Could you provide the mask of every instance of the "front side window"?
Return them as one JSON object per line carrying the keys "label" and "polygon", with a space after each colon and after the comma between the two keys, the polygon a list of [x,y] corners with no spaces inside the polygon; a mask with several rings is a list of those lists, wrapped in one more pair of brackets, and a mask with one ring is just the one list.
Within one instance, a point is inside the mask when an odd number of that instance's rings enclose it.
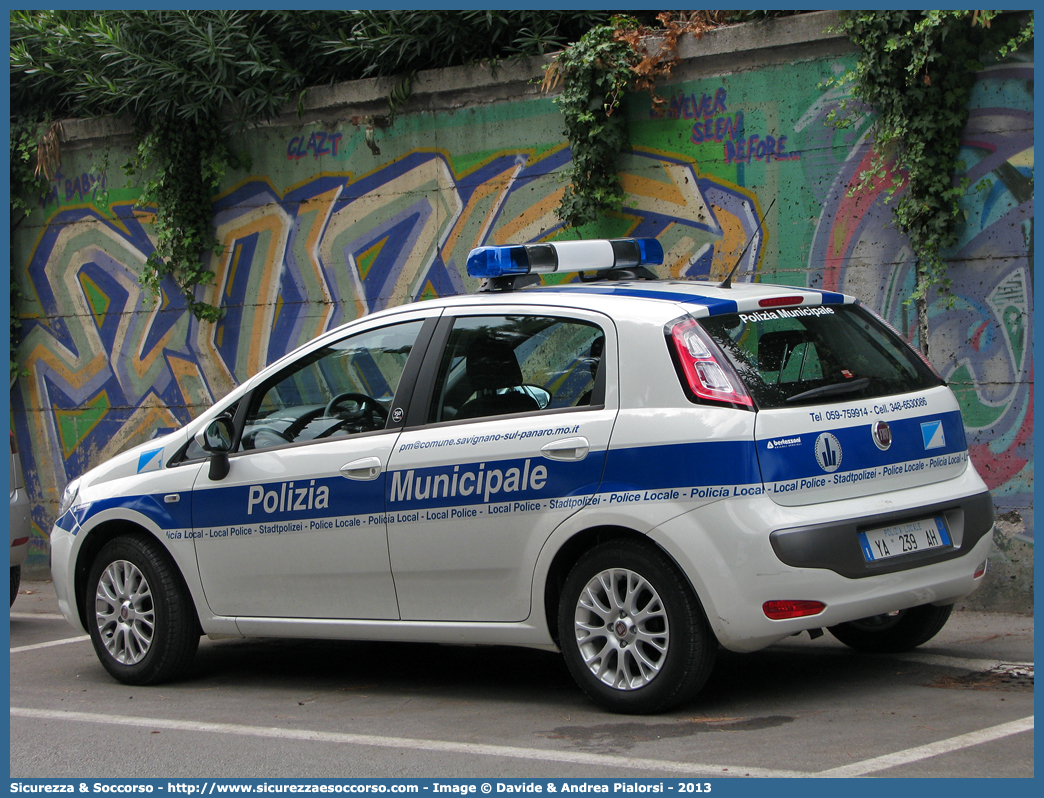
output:
{"label": "front side window", "polygon": [[261,385],[252,395],[240,441],[240,450],[260,449],[290,443],[336,437],[384,429],[392,402],[407,360],[423,324],[420,320],[360,333],[328,345],[304,357]]}
{"label": "front side window", "polygon": [[604,333],[598,325],[580,320],[541,316],[479,316],[456,318],[441,363],[429,421],[438,422],[562,408],[588,406],[597,402],[596,378],[604,347]]}
{"label": "front side window", "polygon": [[732,314],[701,319],[700,323],[724,352],[760,408],[788,407],[808,402],[843,401],[911,392],[937,386],[940,381],[909,346],[862,308],[851,304]]}

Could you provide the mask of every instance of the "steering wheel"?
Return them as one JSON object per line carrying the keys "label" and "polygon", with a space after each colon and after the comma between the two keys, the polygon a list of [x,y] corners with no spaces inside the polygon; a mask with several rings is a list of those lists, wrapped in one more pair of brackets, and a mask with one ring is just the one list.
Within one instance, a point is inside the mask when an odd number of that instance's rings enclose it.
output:
{"label": "steering wheel", "polygon": [[254,428],[244,433],[242,437],[241,445],[244,450],[251,449],[266,448],[272,446],[277,446],[292,442],[292,438],[287,436],[287,434],[272,427],[263,426]]}
{"label": "steering wheel", "polygon": [[[368,425],[370,429],[376,429],[388,419],[388,411],[372,397],[360,393],[346,392],[334,396],[326,406],[323,415],[329,417],[340,415],[337,411],[338,406],[344,402],[353,401],[359,406],[355,411],[350,413],[339,422],[316,437],[325,437],[352,422],[363,423],[369,416]],[[375,419],[379,420],[380,424],[376,423]]]}
{"label": "steering wheel", "polygon": [[296,439],[299,433],[312,421],[326,413],[326,408],[320,407],[305,412],[288,426],[283,433],[288,439],[292,440]]}

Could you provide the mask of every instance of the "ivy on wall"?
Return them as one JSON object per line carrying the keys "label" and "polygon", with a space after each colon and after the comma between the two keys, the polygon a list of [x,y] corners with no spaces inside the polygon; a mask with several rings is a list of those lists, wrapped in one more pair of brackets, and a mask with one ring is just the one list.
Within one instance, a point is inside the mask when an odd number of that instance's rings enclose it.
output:
{"label": "ivy on wall", "polygon": [[[885,191],[899,229],[909,237],[917,262],[915,290],[911,299],[917,309],[920,345],[927,355],[927,296],[934,287],[946,292],[950,284],[943,252],[957,242],[961,217],[960,202],[968,183],[953,177],[962,170],[958,158],[971,89],[984,60],[1008,55],[1033,39],[1033,13],[1027,19],[994,11],[847,11],[838,27],[861,49],[856,66],[829,83],[849,89],[857,104],[831,117],[835,125],[851,124],[853,114],[869,108],[875,113],[873,166],[861,175],[856,190],[867,188],[890,168],[900,177]],[[595,28],[556,57],[545,73],[544,91],[564,87],[555,101],[564,114],[572,155],[569,182],[557,212],[566,227],[579,228],[621,208],[624,196],[616,165],[619,154],[628,147],[626,117],[622,110],[628,90],[653,90],[656,79],[670,73],[678,37],[685,32],[698,36],[716,25],[793,12],[689,12],[676,17],[666,12],[657,17],[662,27],[652,31],[625,17],[614,17],[609,24]]]}
{"label": "ivy on wall", "polygon": [[615,16],[607,24],[592,28],[577,42],[558,54],[546,69],[542,88],[546,93],[562,87],[554,102],[563,113],[566,135],[571,147],[571,164],[567,174],[569,182],[556,212],[567,228],[579,228],[621,208],[624,200],[624,191],[616,168],[619,155],[629,144],[624,98],[628,91],[644,90],[651,93],[654,105],[664,102],[654,94],[656,79],[668,76],[677,59],[677,40],[685,32],[701,37],[704,32],[728,19],[726,12],[701,11],[676,14],[664,11],[656,17],[659,26],[655,29],[642,25],[633,17]]}
{"label": "ivy on wall", "polygon": [[917,309],[919,341],[923,354],[928,355],[928,297],[933,288],[946,294],[950,286],[944,252],[956,244],[963,219],[959,203],[968,188],[968,180],[955,178],[964,170],[959,160],[961,136],[968,119],[968,104],[976,74],[988,59],[1006,56],[1033,39],[1033,13],[1026,19],[1009,14],[1000,20],[998,11],[855,11],[844,13],[839,27],[861,50],[856,66],[829,83],[848,88],[859,105],[845,104],[832,120],[841,127],[850,124],[865,106],[874,111],[872,167],[860,176],[855,192],[885,176],[889,167],[898,178],[886,190],[886,200],[892,203],[896,226],[909,237],[916,262],[916,288],[910,299]]}
{"label": "ivy on wall", "polygon": [[[58,145],[61,129],[60,123],[49,124],[36,118],[20,118],[12,121],[10,132],[10,226],[12,240],[15,232],[31,214],[36,204],[46,195],[59,159]],[[12,381],[20,374],[15,358],[16,336],[22,325],[17,313],[17,305],[24,296],[13,273],[10,282],[10,302],[9,306],[11,330],[10,343],[10,377]]]}
{"label": "ivy on wall", "polygon": [[616,168],[617,158],[628,142],[626,114],[622,112],[625,93],[633,77],[632,69],[639,61],[632,47],[617,36],[616,24],[594,27],[576,43],[557,56],[545,73],[543,88],[548,92],[564,82],[561,93],[553,100],[563,113],[566,134],[571,146],[572,161],[568,174],[570,180],[557,212],[567,227],[578,227],[596,220],[603,212],[620,209],[625,195]]}
{"label": "ivy on wall", "polygon": [[11,13],[11,79],[12,112],[27,116],[46,114],[57,117],[113,116],[132,121],[138,141],[136,158],[126,169],[143,179],[140,205],[156,207],[155,228],[157,243],[140,276],[141,283],[157,297],[164,277],[170,274],[185,296],[192,314],[210,322],[219,316],[219,310],[195,298],[195,287],[213,278],[203,254],[214,248],[211,197],[219,177],[237,162],[224,143],[229,130],[250,120],[274,115],[304,78],[292,63],[252,32],[253,13],[244,11],[189,12],[185,11],[16,11]]}
{"label": "ivy on wall", "polygon": [[229,151],[221,123],[210,117],[193,125],[167,126],[153,130],[140,138],[136,160],[124,168],[130,174],[143,174],[145,178],[138,204],[157,208],[153,226],[157,239],[155,250],[147,257],[139,281],[155,296],[159,295],[163,279],[169,274],[182,291],[191,313],[202,321],[216,321],[220,316],[219,308],[195,298],[196,286],[209,284],[214,277],[205,257],[207,252],[220,252],[220,247],[213,231],[211,198],[228,168],[238,164],[238,159]]}

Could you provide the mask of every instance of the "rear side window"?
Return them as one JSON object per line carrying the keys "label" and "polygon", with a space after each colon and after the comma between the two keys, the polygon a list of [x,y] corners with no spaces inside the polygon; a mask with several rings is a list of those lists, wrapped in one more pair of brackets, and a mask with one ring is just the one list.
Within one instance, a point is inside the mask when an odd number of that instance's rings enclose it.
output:
{"label": "rear side window", "polygon": [[429,422],[471,419],[505,414],[588,406],[602,402],[595,385],[604,347],[604,332],[597,325],[576,319],[536,316],[477,316],[456,318],[442,360],[437,381],[438,388],[430,413]]}
{"label": "rear side window", "polygon": [[700,320],[700,324],[722,350],[750,393],[759,408],[777,408],[804,404],[870,398],[922,390],[942,384],[940,380],[911,347],[864,309],[853,305],[784,309],[724,315]]}

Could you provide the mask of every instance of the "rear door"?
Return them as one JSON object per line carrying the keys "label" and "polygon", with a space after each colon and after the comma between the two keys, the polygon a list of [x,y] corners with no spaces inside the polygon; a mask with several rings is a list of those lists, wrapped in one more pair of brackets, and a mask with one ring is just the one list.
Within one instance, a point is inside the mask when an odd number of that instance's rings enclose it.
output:
{"label": "rear door", "polygon": [[584,507],[598,492],[617,409],[615,328],[607,317],[581,311],[566,312],[484,308],[480,315],[443,316],[420,381],[429,383],[428,401],[417,408],[397,442],[389,463],[387,515],[389,553],[402,620],[519,621],[529,617],[533,570],[539,549],[561,522]]}

